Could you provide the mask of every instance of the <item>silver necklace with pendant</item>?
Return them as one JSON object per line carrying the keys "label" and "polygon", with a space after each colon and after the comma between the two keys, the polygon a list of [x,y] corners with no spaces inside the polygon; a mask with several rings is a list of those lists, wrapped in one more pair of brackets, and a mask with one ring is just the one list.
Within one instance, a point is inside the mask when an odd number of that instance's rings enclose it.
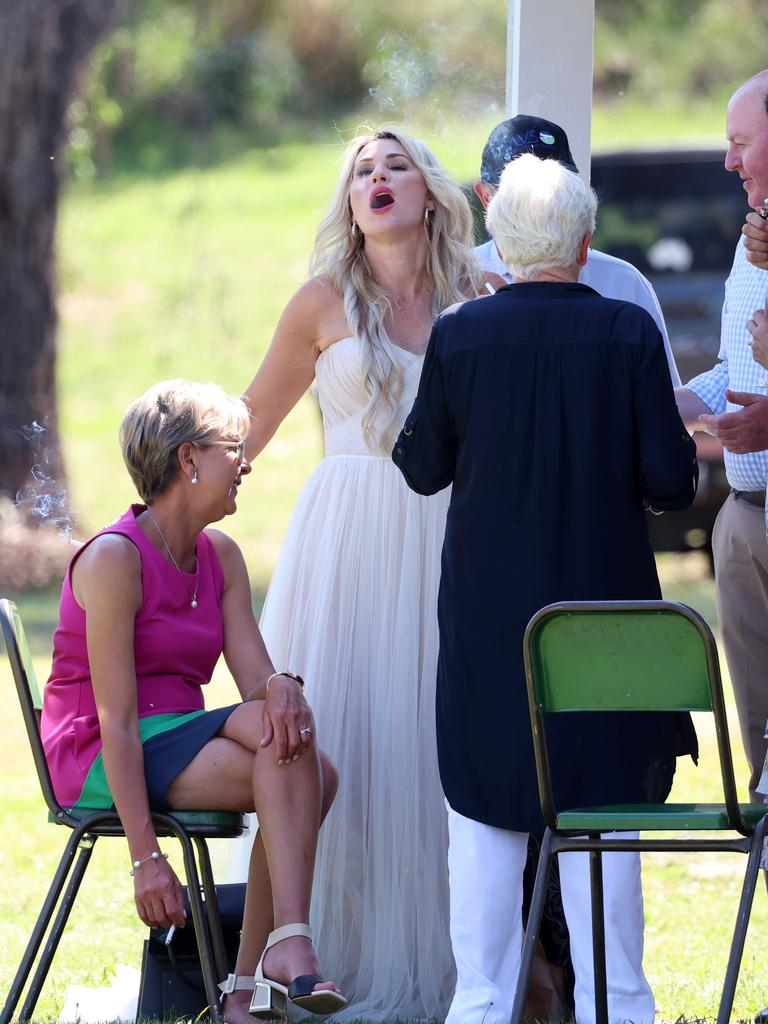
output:
{"label": "silver necklace with pendant", "polygon": [[[177,562],[163,533],[158,523],[147,507],[146,513],[153,523],[174,566],[182,579],[186,582],[183,571]],[[195,566],[195,580],[194,589],[190,595],[190,605],[192,609],[197,608],[198,604],[197,597],[199,585],[199,562],[196,554],[194,554]]]}

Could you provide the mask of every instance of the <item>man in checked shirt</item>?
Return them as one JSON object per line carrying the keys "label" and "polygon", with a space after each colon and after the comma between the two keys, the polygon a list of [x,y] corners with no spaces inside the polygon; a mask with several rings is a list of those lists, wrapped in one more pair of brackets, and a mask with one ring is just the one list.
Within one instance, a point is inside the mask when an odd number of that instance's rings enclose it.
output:
{"label": "man in checked shirt", "polygon": [[766,481],[768,477],[768,372],[752,355],[761,353],[761,335],[765,330],[768,354],[768,330],[765,312],[768,289],[768,234],[763,217],[768,204],[768,69],[747,80],[730,99],[726,119],[728,144],[725,169],[738,172],[754,213],[749,213],[726,286],[722,317],[720,362],[676,391],[680,414],[689,427],[706,430],[720,438],[725,446],[725,466],[731,493],[718,515],[713,534],[718,617],[738,710],[740,728],[750,770],[750,800],[761,803],[761,775],[766,757],[766,723],[768,719],[768,544],[766,540]]}

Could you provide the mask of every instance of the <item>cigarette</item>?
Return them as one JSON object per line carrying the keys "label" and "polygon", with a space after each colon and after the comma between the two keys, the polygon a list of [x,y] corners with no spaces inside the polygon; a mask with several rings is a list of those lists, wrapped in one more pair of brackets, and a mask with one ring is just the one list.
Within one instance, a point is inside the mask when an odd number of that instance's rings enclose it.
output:
{"label": "cigarette", "polygon": [[[490,282],[486,282],[485,287],[491,295],[496,293],[496,289],[494,289]],[[768,209],[764,216],[768,218]],[[765,201],[768,202],[768,200]]]}
{"label": "cigarette", "polygon": [[166,935],[164,939],[164,945],[169,946],[173,939],[176,929],[176,927],[173,923],[168,930]]}

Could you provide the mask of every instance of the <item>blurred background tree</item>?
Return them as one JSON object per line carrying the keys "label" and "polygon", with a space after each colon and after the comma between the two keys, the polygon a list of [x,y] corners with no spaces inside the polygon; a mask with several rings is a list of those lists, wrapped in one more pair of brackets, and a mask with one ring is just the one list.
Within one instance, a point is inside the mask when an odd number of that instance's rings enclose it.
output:
{"label": "blurred background tree", "polygon": [[54,381],[56,313],[54,243],[61,176],[59,159],[68,137],[67,110],[83,64],[108,25],[116,7],[116,0],[2,0],[0,8],[3,30],[0,34],[0,310],[0,479],[3,491],[15,497],[28,481],[30,472],[30,443],[35,441],[45,423],[46,441],[34,458],[34,481],[47,475],[60,485],[64,474],[59,445]]}

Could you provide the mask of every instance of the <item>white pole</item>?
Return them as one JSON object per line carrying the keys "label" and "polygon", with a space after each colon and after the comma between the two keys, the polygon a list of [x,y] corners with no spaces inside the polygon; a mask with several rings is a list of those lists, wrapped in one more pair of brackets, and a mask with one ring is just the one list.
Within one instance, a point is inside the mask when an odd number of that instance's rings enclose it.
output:
{"label": "white pole", "polygon": [[544,117],[562,126],[567,132],[573,156],[581,174],[588,180],[590,163],[594,25],[594,0],[508,0],[506,108],[508,117],[520,113]]}

